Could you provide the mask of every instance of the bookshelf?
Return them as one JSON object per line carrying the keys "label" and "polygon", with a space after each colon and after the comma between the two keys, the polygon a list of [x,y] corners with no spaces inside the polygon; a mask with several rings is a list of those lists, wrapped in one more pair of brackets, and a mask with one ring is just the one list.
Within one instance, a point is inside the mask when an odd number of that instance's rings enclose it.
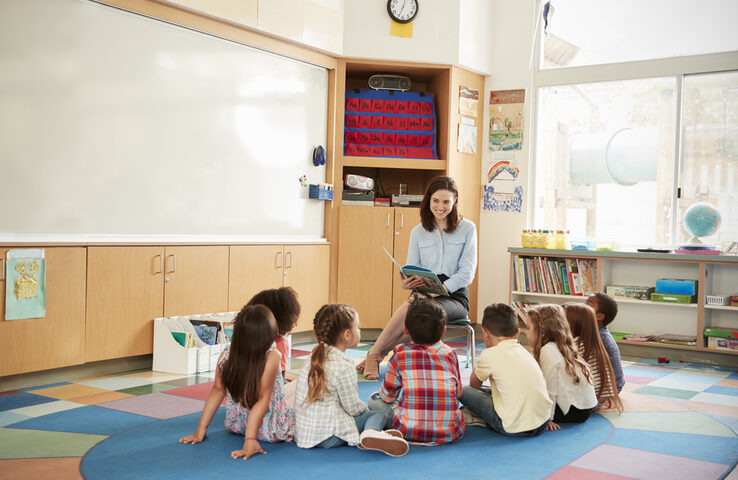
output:
{"label": "bookshelf", "polygon": [[644,342],[624,340],[617,340],[621,344],[738,355],[738,351],[707,348],[703,332],[705,327],[723,327],[738,329],[738,307],[730,306],[706,305],[705,295],[738,295],[738,256],[662,254],[655,253],[538,249],[512,247],[507,250],[510,255],[509,301],[529,303],[556,303],[560,304],[585,300],[586,296],[567,295],[549,290],[536,292],[519,286],[517,265],[519,258],[540,258],[544,260],[557,260],[568,259],[591,260],[596,262],[595,291],[605,291],[608,285],[622,285],[653,286],[658,278],[677,278],[698,280],[697,303],[687,304],[664,303],[647,300],[618,298],[619,313],[609,328],[613,331],[653,335],[674,334],[696,336],[696,345],[690,346],[667,344],[654,341]]}

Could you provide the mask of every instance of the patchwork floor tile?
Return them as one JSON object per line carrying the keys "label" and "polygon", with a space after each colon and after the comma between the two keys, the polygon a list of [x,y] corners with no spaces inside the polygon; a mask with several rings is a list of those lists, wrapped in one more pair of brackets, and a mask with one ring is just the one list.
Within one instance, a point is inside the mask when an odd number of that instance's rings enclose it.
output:
{"label": "patchwork floor tile", "polygon": [[10,394],[0,396],[0,410],[12,410],[25,407],[54,401],[54,399],[47,396],[39,395],[35,393],[30,393],[19,391],[12,392],[7,392]]}
{"label": "patchwork floor tile", "polygon": [[14,411],[4,411],[0,413],[0,427],[11,425],[17,422],[25,420],[31,417],[19,414]]}
{"label": "patchwork floor tile", "polygon": [[47,388],[64,385],[70,384],[72,382],[60,382],[56,383],[39,386],[35,386],[21,389],[23,390],[21,391],[32,392],[36,390]]}
{"label": "patchwork floor tile", "polygon": [[661,387],[655,387],[650,384],[633,391],[636,393],[665,397],[675,398],[685,400],[692,398],[699,393],[698,391]]}
{"label": "patchwork floor tile", "polygon": [[154,421],[154,418],[96,406],[86,406],[77,409],[59,412],[13,424],[11,428],[82,433],[90,434],[111,435],[127,429]]}
{"label": "patchwork floor tile", "polygon": [[58,457],[81,457],[96,444],[108,436],[98,435],[18,429],[8,428],[0,428],[0,445],[4,445],[0,452],[0,459]]}
{"label": "patchwork floor tile", "polygon": [[624,380],[625,378],[626,383],[631,384],[644,385],[652,383],[656,380],[652,377],[643,377],[628,375],[624,375]]}
{"label": "patchwork floor tile", "polygon": [[632,477],[626,477],[585,469],[568,466],[567,465],[545,479],[548,480],[632,480]]}
{"label": "patchwork floor tile", "polygon": [[706,415],[696,412],[685,411],[687,412],[624,412],[622,414],[602,413],[616,428],[622,428],[640,430],[646,430],[660,432],[687,433],[727,437],[734,438],[735,434],[729,428]]}
{"label": "patchwork floor tile", "polygon": [[303,350],[293,349],[292,348],[290,357],[293,358],[301,357],[309,355],[311,352],[311,350]]}
{"label": "patchwork floor tile", "polygon": [[212,388],[213,384],[212,381],[208,383],[204,383],[192,386],[179,388],[166,391],[166,394],[179,396],[188,398],[192,398],[202,400],[206,400]]}
{"label": "patchwork floor tile", "polygon": [[147,380],[150,383],[165,383],[170,380],[185,378],[189,375],[167,373],[161,372],[149,371],[143,371],[132,373],[128,373],[124,374],[125,377],[132,378],[139,378]]}
{"label": "patchwork floor tile", "polygon": [[[733,396],[738,397],[738,388],[728,386],[714,385],[704,390],[704,392],[714,394]],[[737,404],[738,406],[738,401]]]}
{"label": "patchwork floor tile", "polygon": [[204,405],[204,401],[172,395],[164,393],[154,393],[154,394],[138,396],[120,400],[105,403],[98,405],[101,407],[119,410],[144,416],[148,416],[161,419],[166,419],[189,414],[201,411]]}
{"label": "patchwork floor tile", "polygon": [[0,460],[0,479],[33,479],[56,480],[71,480],[82,479],[79,470],[79,466],[81,458],[77,457],[69,458],[18,459],[6,460]]}
{"label": "patchwork floor tile", "polygon": [[53,401],[32,406],[15,409],[14,412],[23,415],[30,417],[38,417],[62,411],[74,409],[82,407],[83,405],[77,402],[73,402],[62,400]]}
{"label": "patchwork floor tile", "polygon": [[[624,391],[619,395],[623,404],[623,408],[625,412],[647,412],[670,411],[688,411],[689,409],[683,406],[668,402],[655,397],[630,392]],[[603,409],[599,412],[616,412],[616,409]]]}
{"label": "patchwork floor tile", "polygon": [[734,407],[738,407],[738,397],[731,395],[727,395],[704,392],[700,392],[689,400],[700,402],[704,402],[717,404],[729,406]]}
{"label": "patchwork floor tile", "polygon": [[33,393],[51,398],[62,399],[72,399],[76,397],[80,397],[105,392],[108,390],[88,386],[83,384],[71,383],[71,384],[37,390]]}
{"label": "patchwork floor tile", "polygon": [[734,379],[725,378],[721,380],[715,385],[729,387],[738,388],[738,380]]}
{"label": "patchwork floor tile", "polygon": [[686,433],[672,433],[616,428],[611,438],[606,442],[607,444],[669,455],[673,455],[722,464],[732,464],[736,461],[738,454],[738,437],[727,438],[723,436],[698,435]]}
{"label": "patchwork floor tile", "polygon": [[570,464],[570,466],[644,480],[684,480],[705,479],[717,479],[729,469],[727,465],[690,459],[682,457],[648,452],[605,444],[595,448]]}
{"label": "patchwork floor tile", "polygon": [[[117,392],[129,396],[134,396],[147,394],[161,392],[184,387],[176,387],[170,384],[166,383],[155,383],[151,384],[144,385],[123,389]],[[206,382],[204,384],[208,384],[211,382]]]}
{"label": "patchwork floor tile", "polygon": [[179,379],[170,380],[165,383],[174,387],[182,387],[194,385],[211,382],[212,378],[199,375],[194,375]]}
{"label": "patchwork floor tile", "polygon": [[738,418],[738,406],[731,406],[727,405],[703,402],[698,402],[693,400],[689,400],[681,404],[685,407],[698,412],[710,414],[715,414],[729,417]]}
{"label": "patchwork floor tile", "polygon": [[[94,405],[111,401],[118,400],[131,397],[133,395],[130,394],[112,391],[107,391],[105,392],[92,394],[73,398],[74,402],[87,405]],[[136,388],[142,388],[141,386]]]}
{"label": "patchwork floor tile", "polygon": [[111,377],[94,380],[83,382],[77,382],[77,384],[108,390],[120,390],[144,385],[150,383],[147,379],[135,377],[118,376],[116,377]]}

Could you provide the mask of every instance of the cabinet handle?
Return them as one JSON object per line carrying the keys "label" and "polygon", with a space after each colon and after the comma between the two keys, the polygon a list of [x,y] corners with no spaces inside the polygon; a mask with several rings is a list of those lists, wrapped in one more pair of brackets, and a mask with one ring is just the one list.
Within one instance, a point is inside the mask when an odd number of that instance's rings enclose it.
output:
{"label": "cabinet handle", "polygon": [[401,229],[404,229],[404,213],[402,213],[401,216]]}
{"label": "cabinet handle", "polygon": [[163,256],[159,254],[160,255],[156,255],[152,258],[156,259],[158,256],[159,260],[159,270],[153,273],[156,274],[154,275],[163,273]]}
{"label": "cabinet handle", "polygon": [[2,281],[4,282],[6,278],[5,275],[5,259],[0,259],[0,260],[2,267],[2,278],[0,278],[0,281]]}
{"label": "cabinet handle", "polygon": [[167,259],[172,258],[172,269],[166,272],[169,273],[175,273],[176,271],[176,255],[172,254],[168,256],[167,255]]}
{"label": "cabinet handle", "polygon": [[390,215],[388,212],[387,217],[387,228],[390,228]]}
{"label": "cabinet handle", "polygon": [[285,260],[289,259],[289,263],[285,266],[285,270],[286,269],[292,268],[293,264],[293,254],[291,251],[287,251],[285,255]]}
{"label": "cabinet handle", "polygon": [[283,255],[281,251],[278,251],[275,255],[275,269],[281,269],[282,267],[282,255]]}

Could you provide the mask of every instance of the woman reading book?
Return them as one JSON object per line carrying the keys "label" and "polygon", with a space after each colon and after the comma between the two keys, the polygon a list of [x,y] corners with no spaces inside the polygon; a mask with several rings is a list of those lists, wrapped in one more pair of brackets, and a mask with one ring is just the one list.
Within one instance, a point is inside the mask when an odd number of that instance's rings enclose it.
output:
{"label": "woman reading book", "polygon": [[[450,177],[436,177],[429,184],[420,205],[421,223],[412,229],[410,238],[406,265],[415,265],[432,270],[439,277],[447,291],[447,295],[432,295],[445,311],[449,320],[467,317],[469,309],[469,292],[467,287],[474,279],[477,262],[477,244],[476,227],[472,221],[460,217],[458,210],[458,191],[455,181]],[[376,379],[379,375],[379,364],[383,357],[396,345],[409,339],[404,332],[405,317],[409,306],[420,293],[412,292],[409,297],[395,312],[364,360],[356,367],[368,379]],[[424,285],[423,279],[415,276],[402,279],[402,289],[413,290]]]}

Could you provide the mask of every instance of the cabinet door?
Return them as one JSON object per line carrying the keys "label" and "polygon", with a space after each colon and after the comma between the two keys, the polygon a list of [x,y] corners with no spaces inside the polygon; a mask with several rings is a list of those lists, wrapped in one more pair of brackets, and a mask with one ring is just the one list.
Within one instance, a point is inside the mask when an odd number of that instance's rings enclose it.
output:
{"label": "cabinet door", "polygon": [[301,308],[301,314],[294,331],[313,331],[313,321],[315,314],[319,308],[329,301],[329,280],[330,246],[326,245],[286,245],[284,249],[284,286],[291,286],[297,293]]}
{"label": "cabinet door", "polygon": [[283,286],[283,276],[284,254],[282,245],[248,245],[244,246],[230,246],[228,300],[228,311],[239,311],[251,298],[255,294],[264,289],[277,288]]}
{"label": "cabinet door", "polygon": [[129,247],[88,247],[86,358],[88,362],[153,353],[153,319],[163,315],[164,290],[164,246]]}
{"label": "cabinet door", "polygon": [[[408,251],[410,234],[412,229],[421,222],[419,208],[405,208],[397,207],[395,210],[394,256],[400,265],[405,265]],[[392,310],[393,312],[406,300],[411,291],[400,288],[400,283],[402,278],[395,267],[392,276],[393,291],[392,304]]]}
{"label": "cabinet door", "polygon": [[171,316],[219,312],[226,311],[228,303],[229,246],[167,246],[165,257],[165,281],[164,316]]}
{"label": "cabinet door", "polygon": [[348,304],[359,312],[362,328],[383,328],[391,317],[392,301],[392,270],[394,266],[382,249],[392,252],[393,248],[394,216],[394,209],[390,208],[351,206],[341,206],[340,211],[338,257],[338,279],[337,298],[338,302]]}
{"label": "cabinet door", "polygon": [[[2,262],[3,269],[0,298],[0,338],[4,342],[0,351],[0,377],[4,376],[81,364],[85,362],[85,303],[86,249],[82,247],[45,248],[46,270],[46,314],[44,318],[25,319],[5,321],[6,264]],[[7,248],[0,250],[3,260],[6,256]]]}

